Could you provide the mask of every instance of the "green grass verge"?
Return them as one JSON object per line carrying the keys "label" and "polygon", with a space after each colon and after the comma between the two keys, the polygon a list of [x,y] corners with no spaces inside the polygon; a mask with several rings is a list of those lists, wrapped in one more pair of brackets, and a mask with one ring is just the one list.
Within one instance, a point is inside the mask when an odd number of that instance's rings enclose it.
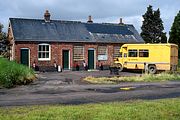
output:
{"label": "green grass verge", "polygon": [[97,78],[89,76],[83,79],[83,80],[87,81],[91,83],[95,83],[99,84],[103,83],[104,84],[113,84],[121,82],[150,82],[161,81],[176,80],[180,80],[180,76],[179,74],[167,73],[163,72],[165,73],[155,74],[144,74],[141,76],[124,77],[101,77]]}
{"label": "green grass verge", "polygon": [[8,88],[15,86],[13,85],[18,85],[27,84],[31,82],[35,79],[35,75],[33,70],[28,68],[29,67],[27,67],[23,65],[15,63],[17,62],[8,61],[7,59],[1,58],[0,59],[0,85],[1,85]]}
{"label": "green grass verge", "polygon": [[111,103],[93,104],[89,104],[79,105],[75,106],[71,105],[64,106],[64,105],[31,106],[19,107],[14,107],[0,108],[0,120],[179,120],[180,118],[180,98],[175,98],[177,99],[167,99],[148,101],[138,100],[134,101],[120,102]]}

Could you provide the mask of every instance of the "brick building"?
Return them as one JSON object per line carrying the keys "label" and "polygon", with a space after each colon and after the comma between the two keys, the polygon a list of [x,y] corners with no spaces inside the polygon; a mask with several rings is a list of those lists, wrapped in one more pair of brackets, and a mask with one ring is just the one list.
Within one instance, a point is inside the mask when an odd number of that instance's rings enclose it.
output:
{"label": "brick building", "polygon": [[14,18],[10,18],[9,21],[8,38],[11,44],[10,57],[11,60],[15,60],[20,63],[24,64],[31,67],[34,65],[38,66],[40,70],[48,71],[52,71],[58,65],[64,69],[69,70],[75,69],[78,65],[82,70],[83,63],[82,65],[83,60],[87,64],[89,69],[97,69],[99,65],[103,65],[106,69],[112,62],[113,64],[113,59],[119,55],[119,49],[122,44],[127,43],[144,43],[143,39],[140,36],[136,30],[133,25],[123,24],[121,19],[119,24],[101,23],[95,23],[91,20],[91,16],[89,16],[89,20],[85,23],[77,21],[50,20],[50,14],[47,10],[44,15],[44,19],[30,19]]}

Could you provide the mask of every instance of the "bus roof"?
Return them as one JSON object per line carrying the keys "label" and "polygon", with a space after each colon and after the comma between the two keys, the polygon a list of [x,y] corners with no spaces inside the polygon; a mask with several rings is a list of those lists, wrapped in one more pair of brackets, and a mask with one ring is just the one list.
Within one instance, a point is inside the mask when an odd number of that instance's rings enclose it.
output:
{"label": "bus roof", "polygon": [[126,44],[122,45],[122,47],[133,46],[177,46],[178,48],[178,45],[170,43],[159,43],[155,44],[149,43],[145,43],[147,44]]}

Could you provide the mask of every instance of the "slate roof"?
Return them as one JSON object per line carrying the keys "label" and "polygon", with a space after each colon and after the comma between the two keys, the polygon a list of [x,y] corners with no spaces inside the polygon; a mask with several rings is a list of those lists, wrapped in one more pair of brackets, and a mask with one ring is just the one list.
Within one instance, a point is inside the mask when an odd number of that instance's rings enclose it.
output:
{"label": "slate roof", "polygon": [[133,25],[129,25],[125,24],[124,25],[120,24],[90,23],[86,23],[75,21],[67,21],[55,20],[51,20],[51,22],[46,22],[42,19],[30,19],[14,18],[10,18],[10,24],[12,27],[12,29],[15,41],[27,41],[48,42],[85,42],[112,43],[138,43],[136,42],[142,43],[144,42]]}

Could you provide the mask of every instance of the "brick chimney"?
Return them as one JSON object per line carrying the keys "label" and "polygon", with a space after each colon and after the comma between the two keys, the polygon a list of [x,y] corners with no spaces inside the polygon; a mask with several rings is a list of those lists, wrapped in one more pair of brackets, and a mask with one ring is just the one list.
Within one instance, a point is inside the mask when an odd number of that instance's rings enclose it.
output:
{"label": "brick chimney", "polygon": [[123,21],[123,19],[121,17],[120,20],[119,24],[124,24]]}
{"label": "brick chimney", "polygon": [[48,10],[46,10],[44,14],[44,18],[45,22],[50,22],[50,16],[51,16]]}
{"label": "brick chimney", "polygon": [[86,22],[90,23],[93,23],[91,15],[89,16],[88,17],[88,21]]}

